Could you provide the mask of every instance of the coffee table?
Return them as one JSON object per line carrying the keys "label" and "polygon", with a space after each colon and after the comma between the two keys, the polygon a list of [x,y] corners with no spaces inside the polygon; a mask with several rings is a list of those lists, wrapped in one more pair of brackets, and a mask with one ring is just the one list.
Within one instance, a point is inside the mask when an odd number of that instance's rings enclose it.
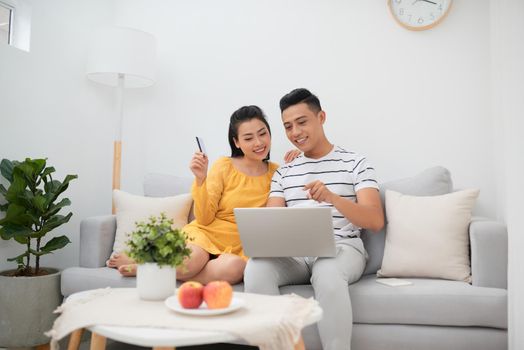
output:
{"label": "coffee table", "polygon": [[[212,331],[192,330],[172,329],[148,327],[127,327],[113,326],[96,325],[86,328],[92,333],[90,347],[91,350],[105,350],[107,338],[117,341],[138,346],[151,347],[155,350],[173,350],[178,346],[202,345],[216,343],[242,343],[242,340],[234,335],[223,331]],[[78,350],[80,342],[84,329],[79,329],[72,333],[69,341],[68,350]],[[304,326],[310,325],[319,321],[322,317],[322,310],[317,304],[312,310],[305,322]],[[92,291],[86,291],[73,294],[68,298],[78,298],[84,296]],[[301,337],[295,346],[296,350],[304,349],[304,344]],[[235,295],[243,295],[236,291]]]}

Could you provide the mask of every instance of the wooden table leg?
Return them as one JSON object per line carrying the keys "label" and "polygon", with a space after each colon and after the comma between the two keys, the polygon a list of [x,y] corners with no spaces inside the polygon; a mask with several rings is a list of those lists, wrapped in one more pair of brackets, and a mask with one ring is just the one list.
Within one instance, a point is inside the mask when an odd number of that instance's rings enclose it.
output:
{"label": "wooden table leg", "polygon": [[301,335],[299,339],[295,345],[294,349],[297,350],[305,350],[305,345],[302,337]]}
{"label": "wooden table leg", "polygon": [[50,348],[50,344],[48,343],[46,344],[44,344],[36,346],[36,350],[49,350]]}
{"label": "wooden table leg", "polygon": [[92,333],[91,339],[90,350],[105,350],[106,346],[106,338],[102,336],[95,333]]}
{"label": "wooden table leg", "polygon": [[67,350],[78,350],[81,340],[81,338],[84,332],[84,329],[82,328],[80,329],[78,329],[72,332],[70,336]]}

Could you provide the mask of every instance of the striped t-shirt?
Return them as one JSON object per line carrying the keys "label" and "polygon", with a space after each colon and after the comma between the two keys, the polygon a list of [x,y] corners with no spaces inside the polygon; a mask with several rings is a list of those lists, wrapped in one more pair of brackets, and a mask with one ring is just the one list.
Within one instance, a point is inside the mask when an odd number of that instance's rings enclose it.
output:
{"label": "striped t-shirt", "polygon": [[277,169],[273,175],[269,197],[284,197],[287,207],[332,207],[332,215],[335,238],[354,237],[359,237],[361,228],[353,224],[346,218],[331,204],[324,202],[318,202],[307,197],[308,193],[303,189],[305,185],[316,180],[323,182],[330,191],[352,201],[356,202],[356,192],[364,188],[378,188],[374,168],[370,165],[365,157],[337,146],[334,146],[332,151],[325,156],[315,160],[301,155],[291,162]]}

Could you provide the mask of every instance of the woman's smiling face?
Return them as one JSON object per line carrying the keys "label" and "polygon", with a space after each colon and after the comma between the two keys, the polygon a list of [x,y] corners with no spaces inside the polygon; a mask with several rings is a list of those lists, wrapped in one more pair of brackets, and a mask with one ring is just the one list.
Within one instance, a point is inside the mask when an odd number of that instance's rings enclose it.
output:
{"label": "woman's smiling face", "polygon": [[243,122],[238,126],[238,133],[237,131],[238,138],[234,139],[236,146],[241,149],[245,157],[255,160],[263,160],[267,158],[271,145],[271,137],[269,131],[264,123],[260,120],[256,118],[251,119],[251,120]]}

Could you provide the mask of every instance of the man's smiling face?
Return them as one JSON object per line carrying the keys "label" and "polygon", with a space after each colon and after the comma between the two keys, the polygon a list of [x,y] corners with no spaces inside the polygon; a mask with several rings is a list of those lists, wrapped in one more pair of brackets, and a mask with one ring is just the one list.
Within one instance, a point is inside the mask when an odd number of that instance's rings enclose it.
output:
{"label": "man's smiling face", "polygon": [[315,112],[305,103],[300,103],[286,108],[282,113],[282,120],[288,139],[307,156],[322,140],[324,136],[323,129],[323,124],[325,120],[325,113],[322,111]]}

